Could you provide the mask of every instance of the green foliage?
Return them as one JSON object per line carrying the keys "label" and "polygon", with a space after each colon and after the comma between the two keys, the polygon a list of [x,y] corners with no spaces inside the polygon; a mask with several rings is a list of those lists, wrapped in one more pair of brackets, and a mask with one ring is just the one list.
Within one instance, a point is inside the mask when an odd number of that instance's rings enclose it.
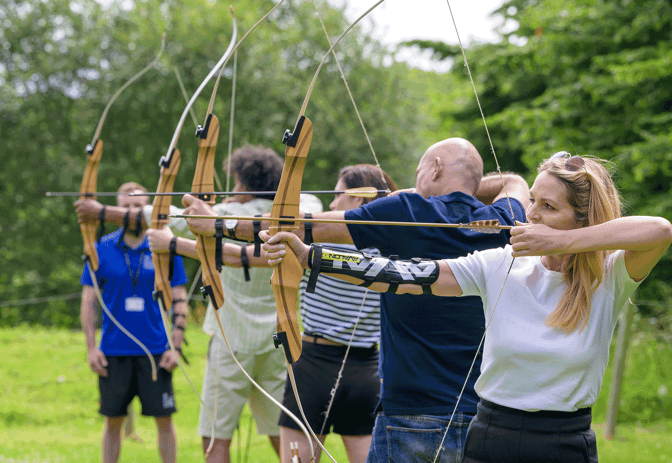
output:
{"label": "green foliage", "polygon": [[[157,55],[162,32],[167,31],[167,45],[160,63],[123,92],[111,108],[101,134],[105,146],[98,177],[98,191],[115,191],[122,182],[135,180],[152,190],[158,179],[158,160],[166,151],[185,103],[172,67],[178,68],[190,97],[225,50],[231,38],[232,21],[228,6],[200,0],[176,2],[148,0],[126,3],[73,2],[69,0],[8,0],[0,5],[0,134],[4,156],[0,184],[0,196],[6,211],[0,223],[3,238],[0,253],[4,265],[0,275],[0,302],[79,292],[82,246],[71,198],[43,198],[46,191],[78,191],[85,164],[85,148],[111,95]],[[239,49],[233,145],[263,144],[284,152],[280,141],[285,129],[292,128],[317,65],[329,47],[311,1],[287,1],[247,37]],[[423,111],[424,96],[406,82],[423,80],[401,65],[382,66],[389,53],[355,27],[335,49],[381,162],[400,186],[411,186],[415,176],[410,168],[433,139]],[[337,170],[348,164],[374,161],[334,61],[331,57],[322,70],[305,114],[314,122],[315,132],[303,187],[318,189],[334,187]],[[0,306],[0,327],[26,321],[49,325],[78,326],[78,304],[59,302],[38,306]],[[187,116],[178,146],[182,154],[181,170],[175,185],[176,192],[190,189],[197,153],[194,122]],[[231,65],[225,70],[213,108],[221,123],[217,164],[223,162],[227,152],[232,75]],[[256,0],[234,5],[240,33],[246,32],[274,3],[267,0]],[[341,11],[319,7],[332,41],[348,25]],[[193,108],[200,123],[204,120],[213,82],[206,87]]]}
{"label": "green foliage", "polygon": [[[503,169],[526,173],[529,181],[533,179],[539,161],[560,150],[612,160],[619,172],[617,180],[630,215],[657,215],[672,219],[672,157],[670,153],[672,141],[672,5],[668,0],[636,1],[579,0],[571,2],[560,0],[509,0],[498,11],[507,24],[516,24],[515,31],[504,34],[502,43],[477,45],[466,52],[496,153]],[[487,169],[495,169],[488,142],[473,93],[465,106],[444,106],[441,113],[446,124],[475,143],[483,155]],[[668,300],[672,294],[669,279],[671,260],[666,255],[642,286],[640,297],[651,300]],[[452,46],[424,44],[444,59],[454,59],[453,74],[468,82],[462,58]]]}

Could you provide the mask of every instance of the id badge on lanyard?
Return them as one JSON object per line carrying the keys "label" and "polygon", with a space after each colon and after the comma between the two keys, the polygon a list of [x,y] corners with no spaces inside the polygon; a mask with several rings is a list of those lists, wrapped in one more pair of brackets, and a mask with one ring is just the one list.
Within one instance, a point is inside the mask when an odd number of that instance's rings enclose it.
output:
{"label": "id badge on lanyard", "polygon": [[125,299],[125,310],[128,312],[140,312],[144,311],[144,299],[136,296],[132,296]]}
{"label": "id badge on lanyard", "polygon": [[[135,296],[125,298],[125,310],[128,312],[140,312],[144,311],[145,302],[143,298]],[[124,254],[125,259],[133,286],[134,290],[135,290],[139,282],[142,265],[142,261],[144,257],[140,255],[137,270],[133,273],[131,266],[130,257],[126,251]]]}

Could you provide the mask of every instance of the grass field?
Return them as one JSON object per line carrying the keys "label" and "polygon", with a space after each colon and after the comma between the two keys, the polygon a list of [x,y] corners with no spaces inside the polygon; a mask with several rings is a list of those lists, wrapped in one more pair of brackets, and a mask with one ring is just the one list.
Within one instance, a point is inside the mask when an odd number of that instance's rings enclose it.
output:
{"label": "grass field", "polygon": [[[100,441],[104,419],[97,413],[98,390],[96,378],[87,365],[83,334],[79,331],[14,328],[0,330],[0,344],[3,355],[0,365],[0,463],[19,462],[100,462]],[[672,463],[672,421],[663,421],[646,427],[631,425],[618,426],[616,440],[606,441],[603,437],[602,423],[593,424],[598,437],[600,461],[609,463],[656,462]],[[200,439],[197,432],[199,401],[181,372],[176,370],[174,380],[179,411],[174,417],[179,443],[179,461],[203,462]],[[277,461],[267,439],[257,435],[247,409],[241,421],[241,432],[233,439],[233,461],[268,462]],[[135,427],[144,442],[125,440],[122,447],[121,462],[158,461],[155,439],[156,433],[153,418],[137,417]],[[204,368],[207,337],[197,329],[193,328],[186,333],[191,345],[184,350],[192,363],[186,370],[199,392]],[[331,436],[327,440],[327,448],[339,462],[347,461],[339,438]],[[139,404],[134,402],[135,409],[139,414]]]}

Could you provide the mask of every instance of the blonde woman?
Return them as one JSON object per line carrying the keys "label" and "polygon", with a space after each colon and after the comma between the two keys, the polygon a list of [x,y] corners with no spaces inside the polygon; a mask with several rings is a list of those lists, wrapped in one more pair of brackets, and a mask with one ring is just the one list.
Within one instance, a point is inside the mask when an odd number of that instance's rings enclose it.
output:
{"label": "blonde woman", "polygon": [[[590,428],[591,408],[598,396],[608,358],[608,350],[618,315],[630,296],[666,251],[672,241],[672,224],[660,217],[621,217],[621,201],[611,178],[601,161],[560,152],[541,164],[531,191],[531,203],[527,210],[528,223],[511,229],[511,244],[504,248],[481,251],[457,259],[436,261],[370,261],[362,254],[339,257],[337,252],[322,253],[319,271],[361,284],[365,273],[376,281],[369,287],[384,293],[394,281],[397,293],[421,294],[429,289],[433,294],[443,296],[481,296],[488,325],[480,377],[474,387],[480,398],[477,414],[468,430],[464,462],[597,462],[595,435]],[[308,248],[289,233],[269,238],[265,247],[270,263],[278,263],[286,251],[280,241],[286,241],[308,267],[320,252],[319,246]]]}

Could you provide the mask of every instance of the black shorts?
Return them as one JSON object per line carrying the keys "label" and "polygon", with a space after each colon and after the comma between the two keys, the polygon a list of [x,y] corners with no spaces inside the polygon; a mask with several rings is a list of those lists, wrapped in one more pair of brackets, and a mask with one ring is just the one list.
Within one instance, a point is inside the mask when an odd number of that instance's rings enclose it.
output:
{"label": "black shorts", "polygon": [[[378,372],[378,351],[376,347],[368,348],[359,348],[351,347],[341,379],[323,433],[328,434],[333,425],[333,432],[341,435],[352,436],[371,435],[375,420],[374,411],[379,399],[380,383]],[[293,364],[293,368],[300,399],[310,426],[316,434],[321,432],[331,394],[346,351],[346,346],[321,345],[303,341],[301,357]],[[303,421],[299,411],[289,379],[286,380],[283,405]],[[298,430],[300,426],[282,411],[279,421],[280,426]]]}
{"label": "black shorts", "polygon": [[[158,368],[156,382],[152,381],[151,374],[151,365],[147,356],[107,356],[107,365],[108,377],[99,376],[100,402],[99,414],[109,417],[115,417],[126,416],[128,406],[134,397],[138,396],[142,405],[142,415],[158,417],[168,416],[177,411],[175,404],[172,382],[172,373],[162,368]],[[155,361],[158,367],[162,354],[154,355]]]}
{"label": "black shorts", "polygon": [[548,411],[528,412],[506,407],[481,399],[477,407],[477,414],[470,424],[466,438],[464,463],[537,463],[542,461],[548,463],[598,463],[595,432],[591,429],[591,408],[586,408],[571,412]]}

